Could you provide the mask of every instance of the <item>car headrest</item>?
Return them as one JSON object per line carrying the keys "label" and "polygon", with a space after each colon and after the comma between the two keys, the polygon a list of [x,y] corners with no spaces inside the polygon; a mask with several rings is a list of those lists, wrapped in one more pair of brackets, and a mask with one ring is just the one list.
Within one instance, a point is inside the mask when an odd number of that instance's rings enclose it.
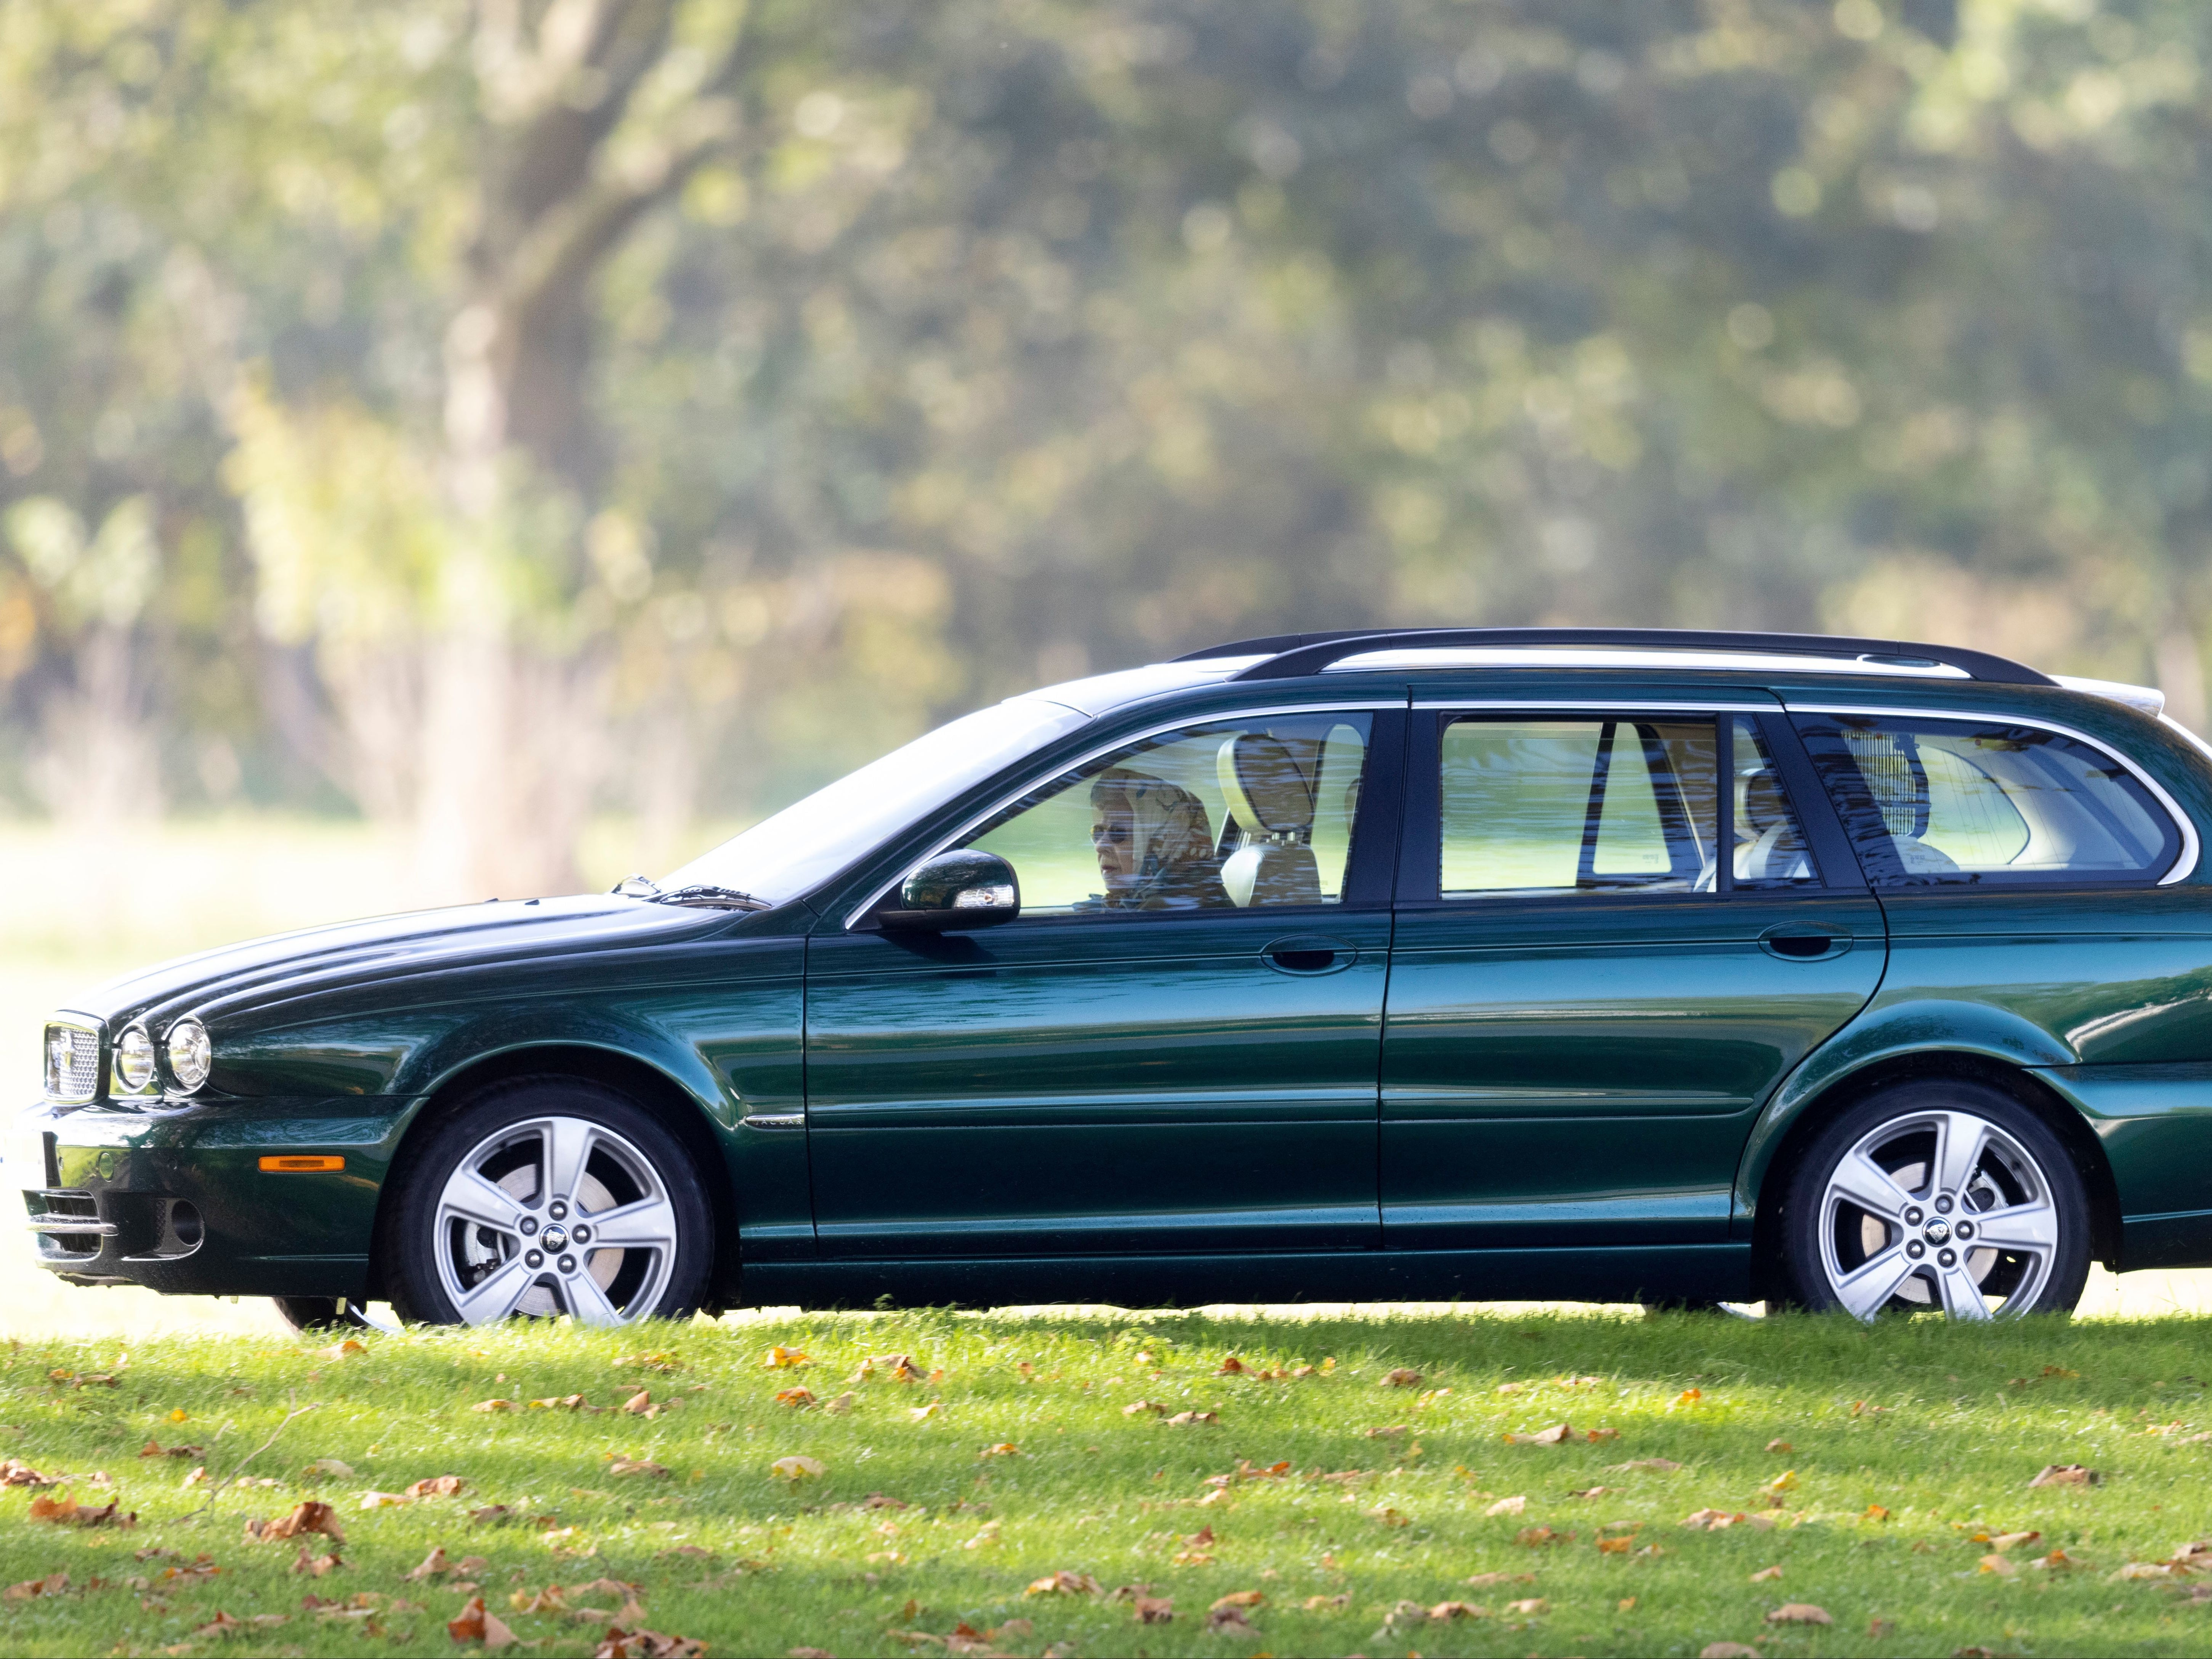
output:
{"label": "car headrest", "polygon": [[1244,733],[1224,741],[1217,757],[1217,777],[1231,812],[1249,832],[1267,836],[1298,836],[1310,834],[1315,815],[1314,788],[1283,741],[1265,733]]}
{"label": "car headrest", "polygon": [[1739,775],[1736,783],[1736,823],[1740,838],[1752,838],[1790,820],[1790,808],[1778,775],[1771,766],[1763,766]]}

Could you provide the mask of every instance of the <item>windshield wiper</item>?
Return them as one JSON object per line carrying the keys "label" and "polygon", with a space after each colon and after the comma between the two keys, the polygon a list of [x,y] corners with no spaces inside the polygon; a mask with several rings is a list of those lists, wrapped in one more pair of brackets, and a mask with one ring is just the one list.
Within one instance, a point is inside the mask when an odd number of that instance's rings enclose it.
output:
{"label": "windshield wiper", "polygon": [[741,890],[709,884],[691,884],[667,890],[641,875],[632,875],[617,885],[613,891],[618,895],[654,902],[703,908],[722,908],[758,912],[773,908],[769,902]]}

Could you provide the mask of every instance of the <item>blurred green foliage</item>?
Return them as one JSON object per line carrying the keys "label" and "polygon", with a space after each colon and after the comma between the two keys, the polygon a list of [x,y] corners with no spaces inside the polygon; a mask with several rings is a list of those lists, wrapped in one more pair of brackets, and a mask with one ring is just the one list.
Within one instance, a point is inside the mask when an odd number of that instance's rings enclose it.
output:
{"label": "blurred green foliage", "polygon": [[[1270,629],[1381,622],[1589,622],[1840,629],[1971,641],[2071,671],[2159,681],[2199,721],[2212,511],[2211,9],[2179,0],[16,0],[0,13],[0,653],[9,795],[81,811],[87,755],[113,775],[103,811],[235,796],[426,816],[442,641],[466,635],[557,735],[567,800],[637,809],[672,842],[692,818],[781,799],[960,708],[1034,684]],[[507,417],[471,439],[471,364],[499,385]]]}

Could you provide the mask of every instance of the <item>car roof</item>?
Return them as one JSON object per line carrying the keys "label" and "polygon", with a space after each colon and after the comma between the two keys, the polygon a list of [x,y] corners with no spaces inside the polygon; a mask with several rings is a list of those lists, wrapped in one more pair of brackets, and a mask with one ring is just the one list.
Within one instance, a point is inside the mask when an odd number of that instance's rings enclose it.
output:
{"label": "car roof", "polygon": [[1498,670],[1586,670],[1760,677],[1842,676],[1851,681],[1967,682],[2062,688],[2128,705],[2154,718],[2163,711],[2165,695],[2155,688],[2073,676],[2054,676],[1980,650],[1918,642],[1835,635],[1692,630],[1604,629],[1428,629],[1352,630],[1263,636],[1211,647],[1166,662],[1087,678],[1025,694],[1096,715],[1181,690],[1213,684],[1353,673],[1413,673]]}

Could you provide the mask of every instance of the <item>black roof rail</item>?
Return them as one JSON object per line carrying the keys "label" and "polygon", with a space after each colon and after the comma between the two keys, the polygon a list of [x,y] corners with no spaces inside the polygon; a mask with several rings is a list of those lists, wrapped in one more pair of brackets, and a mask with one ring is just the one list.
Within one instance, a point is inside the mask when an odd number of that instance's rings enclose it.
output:
{"label": "black roof rail", "polygon": [[1231,677],[1239,681],[1295,678],[1316,673],[1344,658],[1376,651],[1427,647],[1602,647],[1687,651],[1723,651],[1828,657],[1848,656],[1905,665],[1939,665],[1959,668],[1974,680],[2001,684],[2054,685],[2057,683],[2039,672],[2004,658],[1976,650],[1900,641],[1820,635],[1619,628],[1431,628],[1394,630],[1350,630],[1267,636],[1214,646],[1176,658],[1176,661],[1265,653],[1265,659]]}

